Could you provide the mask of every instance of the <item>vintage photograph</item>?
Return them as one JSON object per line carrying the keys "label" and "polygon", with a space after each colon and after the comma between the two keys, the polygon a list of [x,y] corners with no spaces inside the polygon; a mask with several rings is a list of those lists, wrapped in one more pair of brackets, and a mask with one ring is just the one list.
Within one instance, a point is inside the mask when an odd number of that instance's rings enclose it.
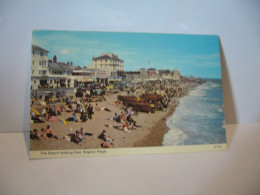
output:
{"label": "vintage photograph", "polygon": [[30,110],[30,158],[65,157],[75,154],[83,156],[103,151],[110,154],[120,149],[120,154],[127,154],[129,148],[134,150],[130,153],[152,153],[153,148],[161,153],[165,151],[174,152],[178,150],[191,151],[222,150],[226,149],[226,139],[224,110],[222,86],[219,39],[218,35],[194,35],[147,33],[104,32],[64,31],[42,30],[34,30],[32,34],[31,61]]}

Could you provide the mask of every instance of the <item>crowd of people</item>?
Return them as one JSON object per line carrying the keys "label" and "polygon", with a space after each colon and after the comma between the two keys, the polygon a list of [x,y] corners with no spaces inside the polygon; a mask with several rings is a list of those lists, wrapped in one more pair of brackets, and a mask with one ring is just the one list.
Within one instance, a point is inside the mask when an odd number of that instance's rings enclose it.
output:
{"label": "crowd of people", "polygon": [[33,139],[39,140],[42,139],[48,139],[53,138],[58,140],[58,137],[55,135],[54,134],[51,128],[50,129],[50,125],[46,125],[48,126],[45,129],[43,128],[42,127],[40,132],[36,129],[35,129],[32,131],[30,131],[30,138]]}
{"label": "crowd of people", "polygon": [[[44,105],[39,106],[41,111],[35,106],[37,102],[41,101],[40,98],[34,97],[32,99],[30,116],[31,114],[31,123],[42,123],[49,122],[46,124],[51,124],[51,122],[60,122],[63,124],[82,123],[82,127],[89,122],[86,121],[92,120],[94,114],[98,116],[100,112],[106,112],[109,117],[107,120],[113,121],[113,124],[106,124],[105,127],[121,131],[127,133],[129,133],[143,127],[137,124],[136,113],[131,107],[124,106],[124,110],[121,100],[114,100],[110,105],[120,108],[118,112],[112,112],[113,109],[102,104],[89,102],[89,98],[97,97],[97,92],[93,90],[83,90],[79,98],[72,97],[62,98],[62,100],[57,103]],[[171,98],[180,97],[182,92],[181,85],[176,86],[171,82],[154,81],[152,82],[143,82],[135,83],[125,88],[126,93],[139,97],[144,93],[159,94],[163,96],[163,104],[166,106],[165,110],[169,106]],[[39,140],[44,139],[48,140],[52,139],[61,140],[65,139],[70,142],[77,144],[82,144],[89,136],[93,136],[93,133],[88,133],[83,130],[83,127],[73,133],[66,134],[66,133],[59,138],[53,133],[56,131],[51,129],[50,125],[46,125],[46,128],[42,128],[38,131],[35,127],[30,133],[30,138],[33,140]],[[100,141],[100,146],[103,147],[108,148],[112,147],[115,143],[114,139],[108,135],[106,130],[102,130],[102,132],[98,132],[92,129]],[[101,93],[102,99],[105,99],[105,94]],[[64,112],[71,114],[63,115]],[[104,89],[104,85],[99,88]]]}
{"label": "crowd of people", "polygon": [[[34,97],[32,98],[30,117],[31,115],[31,123],[60,122],[67,125],[67,123],[74,122],[80,122],[84,123],[92,119],[95,112],[103,111],[112,112],[109,108],[104,107],[100,107],[98,103],[95,104],[95,107],[86,99],[97,95],[95,91],[90,93],[89,94],[87,90],[82,92],[82,96],[75,101],[75,99],[71,97],[64,98],[64,103],[47,105],[37,109],[32,107],[38,101],[40,101],[40,98]],[[81,144],[85,139],[86,141],[87,136],[92,136],[92,133],[87,133],[81,128],[80,130],[76,130],[75,133],[70,133],[65,135],[60,139],[55,135],[54,135],[52,130],[49,125],[44,129],[43,127],[39,132],[37,129],[33,129],[30,133],[30,138],[33,140],[37,140],[54,138],[58,140],[65,139],[76,144]],[[107,140],[101,139],[101,144],[100,142],[101,147],[111,147],[111,143],[108,143],[110,139],[110,136],[107,136]],[[71,116],[66,118],[67,119],[62,119],[61,113],[64,112],[71,113]],[[77,117],[77,113],[81,114],[79,118]]]}

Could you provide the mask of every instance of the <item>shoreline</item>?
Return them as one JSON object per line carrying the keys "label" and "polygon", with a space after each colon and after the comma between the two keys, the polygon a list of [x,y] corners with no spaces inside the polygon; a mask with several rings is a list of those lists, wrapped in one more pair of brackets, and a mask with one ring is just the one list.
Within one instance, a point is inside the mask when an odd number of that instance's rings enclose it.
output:
{"label": "shoreline", "polygon": [[[165,134],[171,129],[167,126],[166,121],[170,116],[174,115],[174,113],[179,104],[176,101],[166,112],[166,114],[156,122],[152,128],[150,128],[150,130],[149,134],[145,136],[143,140],[135,142],[134,145],[134,147],[146,147],[159,146],[163,146],[163,141]],[[191,86],[187,87],[180,97],[181,98],[187,95],[187,94],[190,90],[194,89],[194,87],[198,85],[194,84]]]}
{"label": "shoreline", "polygon": [[174,108],[169,109],[164,116],[157,121],[154,125],[154,126],[150,128],[149,134],[144,137],[143,140],[135,142],[134,145],[134,147],[145,147],[158,146],[162,146],[163,138],[164,140],[164,135],[168,132],[169,128],[166,124],[166,122],[167,118],[173,114],[174,114],[175,108],[178,106],[174,105]]}

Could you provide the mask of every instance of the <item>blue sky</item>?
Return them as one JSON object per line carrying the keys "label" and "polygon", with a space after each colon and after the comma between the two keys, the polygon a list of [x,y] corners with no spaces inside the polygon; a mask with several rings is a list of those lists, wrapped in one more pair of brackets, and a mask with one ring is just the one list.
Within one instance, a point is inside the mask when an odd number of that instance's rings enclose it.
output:
{"label": "blue sky", "polygon": [[74,65],[85,66],[92,65],[92,57],[98,57],[102,53],[107,53],[107,52],[116,54],[120,59],[124,60],[124,66],[126,71],[133,70],[137,70],[143,68],[170,69],[171,70],[178,69],[182,75],[191,75],[204,78],[221,78],[221,71],[219,49],[219,41],[218,36],[212,35],[191,35],[169,34],[146,33],[104,32],[65,31],[54,31],[38,30],[32,32],[32,43],[49,50],[49,59],[56,55],[59,62],[63,62],[72,61]]}

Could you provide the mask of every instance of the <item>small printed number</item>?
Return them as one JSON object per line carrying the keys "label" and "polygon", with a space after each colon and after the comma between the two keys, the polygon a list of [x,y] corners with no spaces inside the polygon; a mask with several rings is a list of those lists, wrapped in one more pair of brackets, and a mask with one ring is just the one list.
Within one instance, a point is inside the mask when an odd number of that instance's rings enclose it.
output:
{"label": "small printed number", "polygon": [[221,148],[223,146],[219,145],[214,145],[214,148]]}

